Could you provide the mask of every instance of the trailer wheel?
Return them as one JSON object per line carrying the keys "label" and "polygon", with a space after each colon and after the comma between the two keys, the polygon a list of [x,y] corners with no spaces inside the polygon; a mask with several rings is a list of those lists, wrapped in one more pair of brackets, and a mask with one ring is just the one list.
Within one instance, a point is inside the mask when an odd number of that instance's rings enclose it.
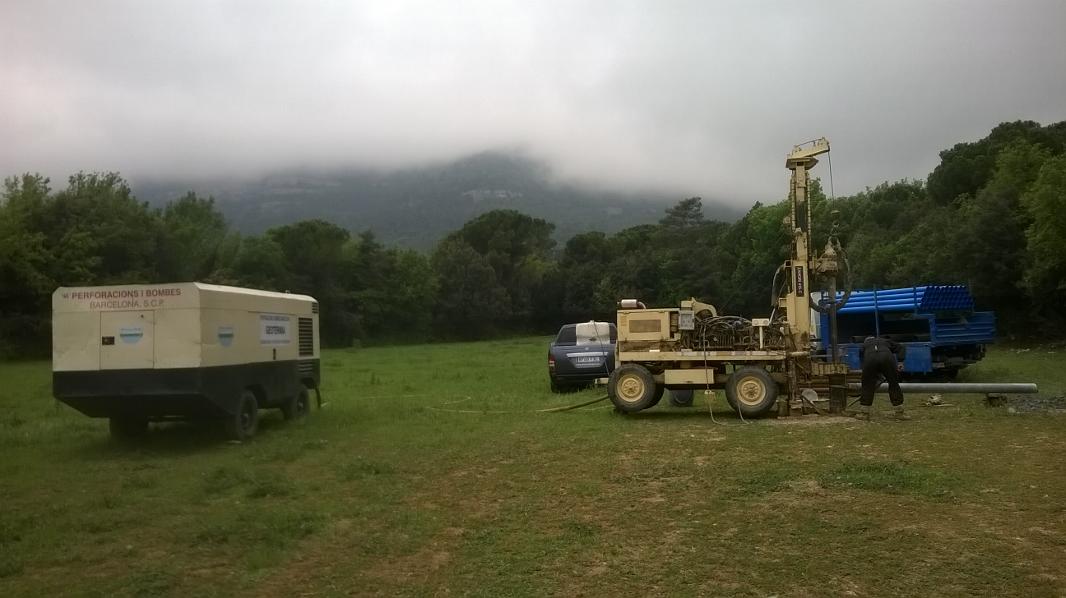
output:
{"label": "trailer wheel", "polygon": [[678,407],[688,407],[692,406],[694,398],[694,391],[691,389],[670,390],[671,397],[670,395],[671,405]]}
{"label": "trailer wheel", "polygon": [[726,397],[732,408],[743,416],[750,417],[762,415],[772,408],[777,398],[778,392],[778,386],[765,369],[757,367],[743,367],[732,373],[726,383],[725,390]]}
{"label": "trailer wheel", "polygon": [[642,366],[635,364],[623,364],[611,373],[608,383],[608,394],[612,402],[618,411],[628,413],[643,410],[655,404],[657,395],[661,399],[661,394],[650,372]]}
{"label": "trailer wheel", "polygon": [[301,385],[301,389],[297,394],[286,401],[281,408],[284,419],[291,420],[301,418],[309,414],[310,410],[310,400],[308,388]]}
{"label": "trailer wheel", "polygon": [[226,422],[228,436],[234,440],[243,441],[251,438],[257,430],[258,418],[258,403],[256,397],[251,391],[246,389],[242,393],[237,413],[229,416]]}
{"label": "trailer wheel", "polygon": [[141,437],[146,434],[148,426],[148,422],[147,418],[134,416],[114,416],[109,419],[109,429],[112,438],[119,440],[128,440]]}

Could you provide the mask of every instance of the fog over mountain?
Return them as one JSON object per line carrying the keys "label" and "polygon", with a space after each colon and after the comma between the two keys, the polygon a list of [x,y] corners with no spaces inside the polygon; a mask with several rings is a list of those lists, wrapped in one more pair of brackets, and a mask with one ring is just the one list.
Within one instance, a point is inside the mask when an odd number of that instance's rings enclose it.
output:
{"label": "fog over mountain", "polygon": [[[630,226],[656,222],[663,216],[663,210],[682,198],[660,193],[627,193],[556,183],[545,164],[511,154],[488,152],[437,165],[398,170],[290,171],[252,180],[147,182],[133,186],[138,196],[158,205],[177,198],[189,190],[216,198],[218,206],[236,230],[252,234],[301,219],[321,218],[355,231],[372,230],[382,241],[424,250],[473,217],[494,209],[514,209],[556,224],[555,237],[562,242],[580,232],[591,230],[614,232]],[[731,221],[743,213],[727,203],[709,197],[703,202],[706,217]]]}
{"label": "fog over mountain", "polygon": [[779,197],[787,179],[782,160],[792,144],[823,135],[833,142],[835,190],[847,194],[882,181],[924,176],[936,165],[938,152],[961,140],[981,138],[996,123],[1024,119],[1055,123],[1066,118],[1066,3],[1056,0],[861,3],[841,0],[814,3],[725,1],[475,0],[460,3],[402,0],[352,2],[119,0],[82,1],[8,0],[0,4],[0,175],[42,171],[58,183],[77,170],[119,171],[135,182],[274,177],[278,172],[410,169],[445,163],[487,151],[516,152],[547,165],[552,180],[633,194],[716,197],[742,210],[758,200]]}

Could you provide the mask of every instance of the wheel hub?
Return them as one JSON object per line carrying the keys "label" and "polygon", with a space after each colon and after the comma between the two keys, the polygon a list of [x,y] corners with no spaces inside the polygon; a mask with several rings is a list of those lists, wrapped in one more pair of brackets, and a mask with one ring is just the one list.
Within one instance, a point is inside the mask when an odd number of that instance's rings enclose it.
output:
{"label": "wheel hub", "polygon": [[627,402],[634,402],[638,400],[643,396],[645,391],[643,382],[638,378],[634,376],[628,376],[619,381],[618,387],[618,396]]}
{"label": "wheel hub", "polygon": [[737,386],[737,391],[738,399],[742,402],[749,405],[757,405],[762,402],[766,395],[766,389],[760,381],[754,378],[743,378]]}

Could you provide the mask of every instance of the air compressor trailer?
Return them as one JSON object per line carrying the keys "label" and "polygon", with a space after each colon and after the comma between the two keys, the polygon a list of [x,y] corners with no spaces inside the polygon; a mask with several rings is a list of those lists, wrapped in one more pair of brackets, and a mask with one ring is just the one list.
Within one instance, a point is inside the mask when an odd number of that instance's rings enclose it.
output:
{"label": "air compressor trailer", "polygon": [[223,419],[231,438],[242,440],[255,434],[260,408],[280,408],[287,420],[309,412],[311,391],[317,393],[320,383],[318,302],[310,296],[199,283],[58,288],[53,295],[53,393],[55,398],[89,416],[109,418],[111,434],[119,438],[143,434],[149,422],[176,419]]}

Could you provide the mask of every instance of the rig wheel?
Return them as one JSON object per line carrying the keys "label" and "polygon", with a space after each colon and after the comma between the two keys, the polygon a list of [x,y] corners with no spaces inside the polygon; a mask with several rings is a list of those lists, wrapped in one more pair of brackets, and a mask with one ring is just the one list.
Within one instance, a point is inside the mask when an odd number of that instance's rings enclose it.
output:
{"label": "rig wheel", "polygon": [[725,390],[726,398],[733,409],[745,417],[757,417],[767,412],[773,407],[778,395],[778,386],[765,369],[758,367],[743,367],[733,372],[726,383]]}
{"label": "rig wheel", "polygon": [[656,388],[652,403],[649,407],[653,406],[658,405],[662,398],[665,392],[665,387],[661,385],[656,385]]}
{"label": "rig wheel", "polygon": [[654,406],[662,396],[662,390],[656,383],[650,372],[643,366],[636,364],[623,364],[611,373],[608,383],[608,395],[617,410],[626,413],[636,412]]}
{"label": "rig wheel", "polygon": [[670,390],[670,401],[673,406],[680,407],[691,407],[694,399],[694,390],[689,389]]}
{"label": "rig wheel", "polygon": [[258,403],[254,393],[247,389],[242,392],[237,412],[229,416],[226,421],[227,435],[233,440],[242,441],[250,439],[256,433],[258,421]]}

